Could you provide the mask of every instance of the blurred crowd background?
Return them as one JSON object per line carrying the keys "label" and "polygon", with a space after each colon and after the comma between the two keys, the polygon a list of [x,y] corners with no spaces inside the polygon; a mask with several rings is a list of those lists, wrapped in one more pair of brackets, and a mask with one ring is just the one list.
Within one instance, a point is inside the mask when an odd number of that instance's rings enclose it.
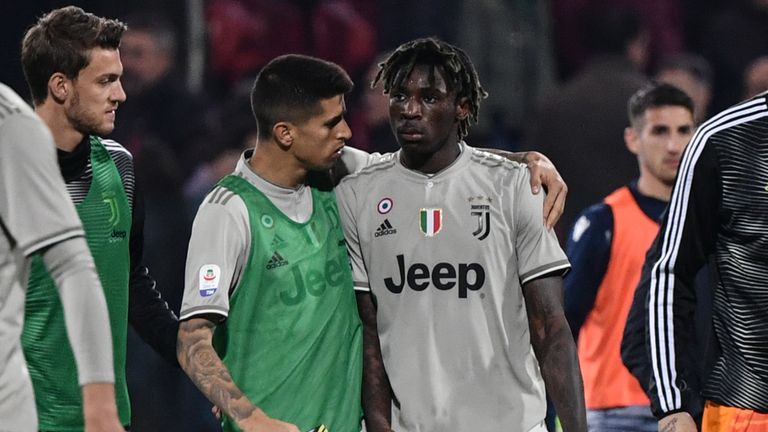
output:
{"label": "blurred crowd background", "polygon": [[[28,94],[20,66],[20,42],[27,27],[48,10],[72,3],[98,15],[121,19],[129,25],[121,46],[127,101],[119,108],[116,128],[111,137],[133,152],[139,186],[147,204],[145,259],[170,305],[178,312],[183,285],[185,252],[191,221],[200,201],[215,182],[232,169],[242,150],[255,143],[255,125],[249,106],[249,90],[258,69],[275,56],[286,53],[306,53],[333,61],[347,69],[357,86],[347,101],[348,117],[354,136],[350,144],[369,151],[389,151],[398,149],[388,125],[388,99],[369,85],[382,58],[400,43],[417,37],[435,35],[467,50],[490,97],[481,105],[480,121],[466,141],[476,147],[541,150],[552,159],[571,188],[566,211],[557,229],[562,239],[578,212],[638,176],[636,158],[625,149],[622,134],[627,123],[626,102],[630,95],[652,77],[675,84],[695,99],[697,120],[768,88],[768,0],[215,0],[97,0],[83,1],[7,0],[0,5],[0,80],[24,95]],[[217,431],[209,406],[179,370],[168,366],[135,336],[130,341],[129,376],[134,412],[133,431]]]}

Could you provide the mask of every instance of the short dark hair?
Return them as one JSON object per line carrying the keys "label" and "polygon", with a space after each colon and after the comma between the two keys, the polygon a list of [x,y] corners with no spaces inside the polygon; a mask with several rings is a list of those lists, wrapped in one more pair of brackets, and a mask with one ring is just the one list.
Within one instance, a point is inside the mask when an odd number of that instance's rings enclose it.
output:
{"label": "short dark hair", "polygon": [[337,64],[305,55],[290,54],[278,57],[269,62],[260,72],[256,78],[251,93],[251,107],[257,123],[259,138],[267,138],[271,135],[273,125],[280,121],[302,122],[319,113],[321,100],[351,92],[354,86],[348,74]]}
{"label": "short dark hair", "polygon": [[[449,90],[456,90],[457,100],[467,97],[470,110],[470,116],[460,122],[458,130],[459,139],[463,138],[469,133],[470,122],[477,122],[479,113],[480,101],[489,95],[481,86],[476,69],[466,53],[461,49],[453,45],[433,37],[418,39],[402,44],[379,65],[380,69],[371,85],[373,88],[380,80],[383,84],[384,93],[388,94],[392,89],[400,86],[411,73],[416,65],[441,66],[445,73]],[[430,80],[434,79],[434,74],[430,73]]]}
{"label": "short dark hair", "polygon": [[694,105],[692,99],[684,92],[671,84],[655,82],[651,82],[634,93],[630,98],[628,104],[628,114],[630,123],[633,127],[637,127],[642,121],[645,113],[648,109],[666,106],[679,106],[687,109],[693,117],[694,109]]}
{"label": "short dark hair", "polygon": [[95,48],[118,49],[123,32],[127,29],[125,24],[117,20],[99,17],[73,6],[68,6],[50,11],[28,30],[22,42],[22,66],[35,106],[45,102],[48,91],[48,81],[53,73],[60,72],[70,79],[76,78],[81,70],[90,64],[90,50]]}

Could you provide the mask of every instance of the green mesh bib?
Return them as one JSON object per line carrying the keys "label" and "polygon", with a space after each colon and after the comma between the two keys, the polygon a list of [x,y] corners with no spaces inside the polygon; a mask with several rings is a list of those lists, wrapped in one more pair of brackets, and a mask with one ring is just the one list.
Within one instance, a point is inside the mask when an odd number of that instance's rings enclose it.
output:
{"label": "green mesh bib", "polygon": [[[217,327],[214,339],[215,348],[230,371],[235,382],[253,403],[272,417],[296,424],[302,431],[323,423],[333,432],[359,432],[362,413],[360,399],[362,372],[362,332],[356,304],[349,261],[340,225],[334,193],[312,189],[313,214],[306,223],[297,223],[287,217],[261,192],[241,177],[227,176],[219,184],[242,197],[248,210],[251,234],[251,251],[241,279],[230,299],[229,319]],[[240,430],[228,419],[224,419],[224,431]]]}
{"label": "green mesh bib", "polygon": [[[87,197],[76,208],[84,227],[88,245],[95,261],[107,302],[112,333],[116,397],[119,417],[124,426],[130,424],[130,406],[125,376],[126,343],[128,308],[128,285],[130,269],[129,241],[132,215],[119,173],[111,157],[99,138],[90,137],[93,178]],[[62,306],[56,288],[39,255],[32,260],[25,312],[25,320],[22,342],[35,392],[40,431],[82,431],[84,426],[82,411],[82,400],[73,353],[67,337]]]}

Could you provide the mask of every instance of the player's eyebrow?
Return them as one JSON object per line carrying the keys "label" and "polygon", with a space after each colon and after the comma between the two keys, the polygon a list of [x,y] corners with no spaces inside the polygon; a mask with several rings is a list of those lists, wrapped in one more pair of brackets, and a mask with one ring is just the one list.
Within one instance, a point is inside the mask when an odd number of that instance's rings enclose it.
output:
{"label": "player's eyebrow", "polygon": [[344,114],[346,113],[346,109],[338,115],[326,121],[323,125],[330,128],[334,127],[337,124],[344,118]]}

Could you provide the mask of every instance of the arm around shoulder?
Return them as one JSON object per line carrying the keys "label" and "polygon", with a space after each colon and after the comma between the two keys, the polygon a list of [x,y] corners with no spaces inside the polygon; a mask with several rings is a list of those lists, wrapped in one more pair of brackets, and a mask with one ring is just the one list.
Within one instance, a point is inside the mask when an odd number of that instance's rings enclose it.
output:
{"label": "arm around shoulder", "polygon": [[506,158],[513,161],[526,164],[530,171],[530,181],[531,191],[536,195],[542,185],[547,191],[547,195],[544,201],[544,206],[543,213],[545,222],[550,229],[557,223],[564,210],[568,189],[567,185],[552,162],[543,154],[535,151],[519,152],[511,152],[494,149],[484,149],[487,151]]}

